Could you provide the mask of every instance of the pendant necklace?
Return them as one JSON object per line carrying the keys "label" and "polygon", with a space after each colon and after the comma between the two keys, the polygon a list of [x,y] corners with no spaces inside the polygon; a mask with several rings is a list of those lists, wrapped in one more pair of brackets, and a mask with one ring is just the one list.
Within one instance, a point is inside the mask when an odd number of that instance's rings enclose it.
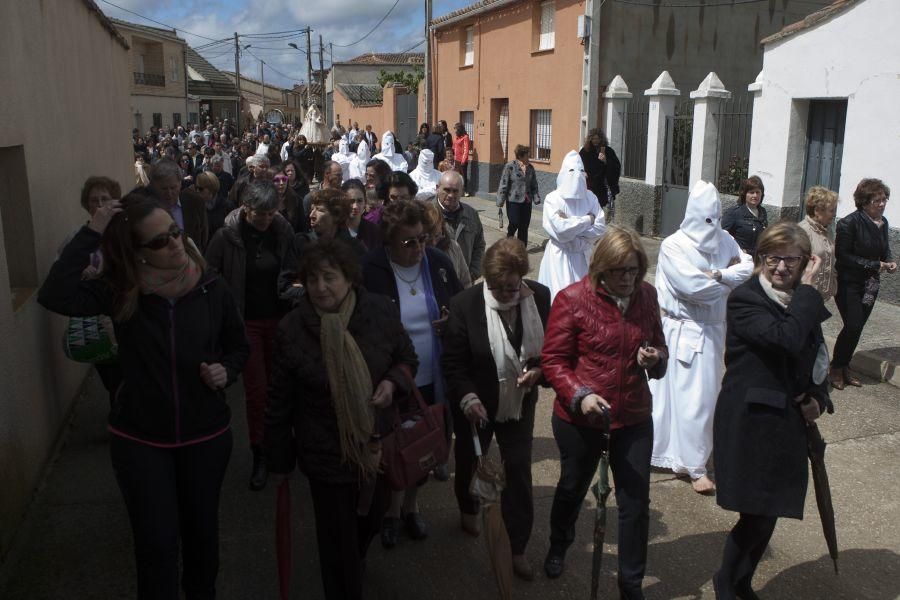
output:
{"label": "pendant necklace", "polygon": [[408,280],[405,278],[403,276],[396,267],[392,267],[396,276],[402,281],[409,286],[409,291],[410,295],[414,296],[418,294],[418,291],[415,285],[421,276],[422,265],[420,261],[419,265],[419,269],[416,275],[412,280]]}

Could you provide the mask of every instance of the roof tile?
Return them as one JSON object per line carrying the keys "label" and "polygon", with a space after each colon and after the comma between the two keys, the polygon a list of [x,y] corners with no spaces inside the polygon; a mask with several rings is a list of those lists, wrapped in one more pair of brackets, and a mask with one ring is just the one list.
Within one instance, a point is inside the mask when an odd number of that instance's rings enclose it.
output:
{"label": "roof tile", "polygon": [[417,53],[413,52],[409,53],[382,53],[369,52],[337,64],[358,64],[381,65],[424,65],[424,53]]}
{"label": "roof tile", "polygon": [[377,84],[345,84],[339,83],[335,85],[345,97],[355,106],[375,106],[383,103],[383,90],[381,86]]}
{"label": "roof tile", "polygon": [[761,40],[760,44],[765,45],[782,39],[804,30],[808,29],[819,23],[829,19],[835,16],[861,1],[862,0],[835,0],[833,3],[817,11],[810,14],[800,21],[788,25],[778,32],[767,37]]}

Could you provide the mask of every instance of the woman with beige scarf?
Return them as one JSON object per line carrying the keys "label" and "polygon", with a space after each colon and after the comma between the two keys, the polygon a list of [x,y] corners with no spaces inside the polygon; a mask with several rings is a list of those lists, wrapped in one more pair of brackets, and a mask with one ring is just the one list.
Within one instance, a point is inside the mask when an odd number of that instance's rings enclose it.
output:
{"label": "woman with beige scarf", "polygon": [[524,554],[533,524],[531,457],[535,406],[542,377],[540,359],[545,327],[550,308],[550,292],[544,285],[524,279],[530,268],[525,245],[516,238],[504,238],[487,249],[484,261],[484,281],[455,296],[451,302],[450,317],[444,339],[443,367],[448,387],[448,397],[454,417],[456,475],[455,490],[461,514],[461,529],[472,536],[479,535],[478,520],[479,504],[468,492],[476,462],[471,426],[476,425],[482,448],[486,453],[492,439],[496,436],[504,466],[507,487],[503,492],[501,503],[503,519],[510,537],[514,573],[526,580],[532,580],[535,574]]}
{"label": "woman with beige scarf", "polygon": [[264,438],[270,473],[290,474],[297,462],[310,482],[325,599],[354,599],[361,598],[363,563],[370,540],[377,534],[390,497],[379,475],[380,436],[390,430],[392,415],[381,412],[392,404],[395,390],[408,390],[410,377],[417,367],[416,353],[400,321],[400,314],[389,298],[368,293],[358,285],[361,279],[359,261],[351,249],[338,240],[319,240],[306,248],[300,260],[300,279],[306,291],[295,309],[280,322],[275,345],[275,363],[271,377]]}

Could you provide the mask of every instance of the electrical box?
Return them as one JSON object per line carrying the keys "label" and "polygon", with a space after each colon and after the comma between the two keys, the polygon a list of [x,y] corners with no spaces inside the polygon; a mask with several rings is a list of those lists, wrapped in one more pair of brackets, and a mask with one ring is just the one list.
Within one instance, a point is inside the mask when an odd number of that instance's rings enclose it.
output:
{"label": "electrical box", "polygon": [[577,34],[580,39],[590,38],[591,26],[591,17],[587,15],[579,15],[577,21]]}

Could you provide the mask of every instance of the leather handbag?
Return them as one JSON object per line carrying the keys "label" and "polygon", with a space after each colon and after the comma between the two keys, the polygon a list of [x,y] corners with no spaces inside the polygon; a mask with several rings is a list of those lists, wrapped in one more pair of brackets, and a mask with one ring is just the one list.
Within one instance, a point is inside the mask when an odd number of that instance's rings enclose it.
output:
{"label": "leather handbag", "polygon": [[382,467],[384,476],[390,488],[395,491],[401,491],[414,486],[427,477],[431,470],[447,461],[448,457],[448,446],[446,435],[445,411],[443,404],[427,405],[417,387],[408,367],[401,366],[409,383],[410,392],[408,400],[412,401],[408,411],[404,412],[398,409],[395,413],[392,431],[382,438]]}

